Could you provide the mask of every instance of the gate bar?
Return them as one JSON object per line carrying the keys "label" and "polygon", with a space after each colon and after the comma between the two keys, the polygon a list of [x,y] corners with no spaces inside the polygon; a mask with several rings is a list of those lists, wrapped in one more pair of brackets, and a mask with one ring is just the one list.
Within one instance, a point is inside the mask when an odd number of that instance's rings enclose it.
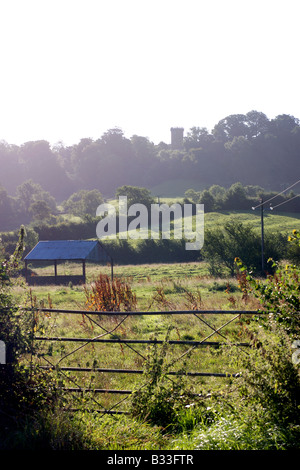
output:
{"label": "gate bar", "polygon": [[[65,371],[82,372],[91,372],[114,373],[144,374],[143,370],[117,369],[113,369],[93,368],[68,367],[59,367],[59,370]],[[219,373],[197,372],[178,372],[172,371],[165,374],[168,375],[179,375],[196,377],[199,376],[227,377],[240,377],[241,373],[233,373],[235,374],[227,373]],[[45,370],[55,369],[55,366],[51,367],[52,366],[38,366]]]}
{"label": "gate bar", "polygon": [[177,314],[196,314],[194,313],[203,314],[262,314],[266,312],[259,312],[256,310],[199,310],[182,310],[160,311],[137,311],[122,312],[116,311],[100,311],[78,310],[61,309],[39,308],[26,308],[23,310],[36,310],[40,312],[65,313],[71,314],[102,315],[116,315],[120,316],[125,315],[135,315],[139,316],[144,315],[157,315],[168,314],[172,315]]}
{"label": "gate bar", "polygon": [[[91,343],[89,342],[98,343],[112,343],[145,344],[162,344],[166,341],[160,340],[141,340],[103,339],[84,338],[68,337],[43,337],[37,336],[33,339],[41,341],[56,341],[60,342],[64,341],[69,342],[80,342]],[[169,340],[165,343],[170,344],[176,344],[178,345],[183,344],[205,346],[219,346],[224,343],[216,342],[207,342],[188,340]],[[250,346],[250,343],[232,343],[233,345],[238,346]]]}

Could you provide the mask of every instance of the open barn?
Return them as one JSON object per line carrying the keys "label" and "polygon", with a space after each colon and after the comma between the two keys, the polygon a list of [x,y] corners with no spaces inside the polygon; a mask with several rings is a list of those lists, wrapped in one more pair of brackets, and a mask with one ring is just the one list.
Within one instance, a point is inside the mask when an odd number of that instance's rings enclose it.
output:
{"label": "open barn", "polygon": [[[86,280],[86,263],[110,264],[111,268],[111,276],[113,279],[113,260],[103,245],[99,241],[85,240],[56,240],[54,241],[39,241],[35,247],[28,253],[24,259],[25,263],[25,272],[26,282],[30,285],[65,284],[85,284]],[[59,265],[67,261],[72,262],[79,262],[82,266],[82,274],[78,275],[60,275],[58,271]],[[31,269],[36,265],[40,265],[44,263],[53,265],[54,271],[52,276],[40,276],[34,275]],[[31,268],[29,271],[29,263]]]}

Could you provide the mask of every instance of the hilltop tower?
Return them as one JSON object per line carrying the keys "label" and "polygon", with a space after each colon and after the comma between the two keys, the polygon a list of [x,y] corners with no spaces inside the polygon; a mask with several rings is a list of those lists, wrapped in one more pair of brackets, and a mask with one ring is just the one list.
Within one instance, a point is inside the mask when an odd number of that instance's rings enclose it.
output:
{"label": "hilltop tower", "polygon": [[184,128],[178,127],[173,127],[169,130],[171,130],[171,148],[174,149],[178,150],[183,148],[183,138]]}

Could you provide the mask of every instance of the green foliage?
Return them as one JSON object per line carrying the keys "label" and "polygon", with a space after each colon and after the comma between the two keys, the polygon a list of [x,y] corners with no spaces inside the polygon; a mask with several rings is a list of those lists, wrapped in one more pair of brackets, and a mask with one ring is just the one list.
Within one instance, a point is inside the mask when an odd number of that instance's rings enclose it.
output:
{"label": "green foliage", "polygon": [[32,205],[38,202],[43,202],[49,213],[56,211],[56,203],[55,199],[49,192],[44,190],[40,184],[34,182],[31,178],[30,180],[25,181],[20,185],[16,188],[17,197],[17,201],[20,207],[20,209],[27,217],[31,211],[36,207]]}
{"label": "green foliage", "polygon": [[168,349],[168,333],[161,349],[155,342],[153,347],[148,349],[148,353],[144,367],[144,384],[132,394],[131,407],[132,416],[137,418],[166,428],[175,424],[178,410],[183,407],[186,400],[183,383],[182,375],[175,379],[168,377],[168,371],[170,366],[166,361]]}
{"label": "green foliage", "polygon": [[163,449],[167,441],[161,433],[159,428],[142,423],[125,416],[108,417],[81,413],[61,413],[58,409],[51,410],[47,409],[26,417],[14,431],[1,436],[0,450],[54,451],[59,450],[69,451],[96,450],[134,450],[139,449],[148,450]]}
{"label": "green foliage", "polygon": [[131,415],[137,419],[155,425],[162,427],[163,431],[178,432],[190,431],[200,422],[210,422],[214,419],[215,415],[212,409],[207,406],[204,401],[190,393],[186,378],[186,364],[185,359],[182,363],[182,367],[177,370],[177,375],[170,375],[169,373],[172,369],[177,361],[168,357],[169,349],[168,341],[171,328],[169,328],[162,346],[155,343],[148,350],[144,367],[144,380],[142,385],[138,389],[133,392],[131,400]]}
{"label": "green foliage", "polygon": [[[252,207],[258,205],[262,197],[266,200],[270,199],[278,193],[274,192],[267,192],[261,186],[245,185],[240,182],[232,183],[229,187],[224,187],[217,184],[213,184],[209,188],[202,191],[197,191],[193,189],[189,189],[185,191],[185,203],[204,204],[206,213],[217,211],[248,210]],[[276,196],[276,204],[289,203],[285,209],[285,205],[281,206],[283,211],[288,210],[298,212],[299,209],[297,203],[292,199],[294,195],[293,193],[287,193],[289,194]]]}
{"label": "green foliage", "polygon": [[19,241],[13,254],[9,260],[3,260],[0,264],[0,339],[5,342],[6,352],[6,362],[0,369],[0,434],[4,428],[8,429],[16,424],[22,416],[32,410],[42,409],[53,404],[56,397],[56,382],[51,375],[42,371],[25,369],[21,364],[22,357],[29,353],[33,354],[32,341],[36,321],[35,312],[22,311],[17,304],[12,293],[12,276],[19,270],[19,262],[23,254],[24,231],[22,227],[20,231]]}
{"label": "green foliage", "polygon": [[281,423],[285,423],[289,426],[295,425],[299,422],[300,414],[300,376],[298,368],[292,362],[292,350],[291,343],[288,336],[277,325],[271,329],[267,334],[264,330],[260,330],[252,332],[252,342],[253,346],[251,350],[248,354],[238,354],[238,363],[243,371],[240,385],[240,392],[242,397],[247,400],[248,406],[259,406],[273,422]]}
{"label": "green foliage", "polygon": [[128,207],[134,204],[142,204],[149,208],[152,203],[154,203],[154,199],[152,195],[151,196],[151,191],[146,188],[126,185],[124,185],[116,189],[116,198],[119,198],[121,196],[127,196],[127,201]]}
{"label": "green foliage", "polygon": [[[295,265],[287,264],[286,266],[282,266],[275,262],[271,259],[272,266],[275,270],[274,274],[269,275],[266,280],[255,279],[250,273],[247,277],[248,282],[255,297],[259,298],[264,311],[268,312],[267,325],[272,325],[273,322],[278,323],[291,338],[299,339],[300,329],[300,269]],[[293,234],[289,239],[289,242],[299,246],[300,242],[300,234],[294,229]],[[240,259],[236,258],[235,262],[239,270],[243,272],[246,268]],[[264,322],[264,315],[260,321]]]}
{"label": "green foliage", "polygon": [[[19,230],[11,232],[5,232],[1,233],[1,244],[3,252],[3,258],[7,259],[12,256],[14,252],[19,239]],[[30,227],[26,227],[24,234],[24,249],[23,253],[26,254],[37,244],[38,240],[38,234]]]}
{"label": "green foliage", "polygon": [[95,190],[81,190],[73,194],[65,201],[62,204],[65,211],[77,216],[82,217],[89,215],[95,217],[97,207],[103,203],[103,196],[98,190],[94,189]]}
{"label": "green foliage", "polygon": [[[242,382],[241,391],[243,396],[252,403],[259,404],[267,415],[275,422],[286,424],[293,433],[297,432],[300,415],[300,377],[299,368],[293,362],[293,340],[298,339],[300,331],[299,302],[299,292],[300,288],[299,277],[299,268],[290,265],[282,266],[275,263],[276,271],[265,280],[258,280],[248,273],[240,259],[236,259],[237,267],[246,277],[250,292],[259,299],[262,305],[261,315],[257,315],[256,320],[251,329],[246,328],[253,344],[251,352],[247,355],[239,355],[239,363],[245,371],[242,375]],[[294,229],[293,236],[289,238],[290,242],[299,244],[300,234]],[[257,325],[265,327],[257,329]]]}
{"label": "green foliage", "polygon": [[33,215],[33,219],[36,220],[50,220],[51,218],[51,210],[49,206],[45,201],[39,201],[41,200],[34,202],[30,205],[29,212]]}
{"label": "green foliage", "polygon": [[0,426],[0,442],[2,437],[1,432],[6,424],[10,428],[14,428],[16,424],[22,423],[23,418],[27,415],[34,414],[43,410],[50,409],[54,409],[59,395],[59,382],[52,372],[42,370],[38,368],[27,369],[15,363],[0,368]]}
{"label": "green foliage", "polygon": [[[253,184],[279,191],[283,181],[291,183],[294,179],[294,170],[298,165],[300,127],[298,118],[287,115],[280,115],[271,120],[261,112],[253,110],[244,115],[240,114],[226,116],[217,123],[211,132],[204,128],[195,126],[187,130],[182,151],[173,150],[170,145],[163,142],[155,145],[145,137],[134,135],[129,139],[125,137],[121,128],[110,129],[97,139],[84,138],[72,146],[56,145],[52,149],[47,141],[28,142],[20,146],[0,143],[1,184],[5,186],[0,192],[0,218],[3,230],[13,229],[31,220],[28,210],[32,202],[45,201],[54,212],[55,208],[50,204],[50,198],[55,198],[55,202],[66,200],[73,194],[83,190],[99,190],[106,197],[113,197],[117,189],[124,186],[152,188],[159,187],[167,181],[171,182],[178,196],[183,196],[184,188],[178,191],[179,181],[191,181],[191,187],[206,189],[212,185],[221,185],[227,188],[239,181],[244,186]],[[248,199],[239,190],[227,202],[228,211],[244,206]],[[279,208],[283,211],[299,211],[298,199],[294,199]],[[213,197],[216,210],[224,198],[209,191]],[[282,199],[288,200],[288,195],[279,197],[276,202],[280,203]],[[204,193],[209,208],[208,201],[213,202]],[[272,164],[273,171],[269,172]],[[165,195],[160,192],[158,196]]]}
{"label": "green foliage", "polygon": [[23,253],[23,245],[25,232],[22,227],[20,231],[19,241],[13,254],[8,260],[3,260],[0,265],[0,330],[1,340],[5,342],[10,362],[14,363],[20,355],[28,351],[31,339],[32,321],[32,316],[20,311],[18,305],[16,305],[11,289],[12,284],[11,277],[19,270],[19,263]]}
{"label": "green foliage", "polygon": [[[222,275],[224,267],[228,270],[231,275],[234,275],[236,270],[235,261],[236,257],[242,258],[245,265],[250,269],[257,273],[261,273],[261,240],[259,235],[253,228],[234,219],[225,223],[224,228],[209,229],[205,231],[205,237],[204,246],[201,252],[202,256],[209,264],[210,273],[213,275]],[[272,234],[265,233],[265,258],[272,256],[283,257],[285,241],[284,236],[280,234]]]}
{"label": "green foliage", "polygon": [[245,405],[239,413],[229,412],[220,417],[211,424],[195,427],[190,433],[186,433],[174,440],[172,450],[206,450],[210,451],[225,450],[229,451],[240,450],[260,450],[264,451],[273,450],[298,450],[299,434],[295,430],[291,430],[285,425],[280,425],[267,418],[263,410],[259,413],[252,409],[248,409]]}

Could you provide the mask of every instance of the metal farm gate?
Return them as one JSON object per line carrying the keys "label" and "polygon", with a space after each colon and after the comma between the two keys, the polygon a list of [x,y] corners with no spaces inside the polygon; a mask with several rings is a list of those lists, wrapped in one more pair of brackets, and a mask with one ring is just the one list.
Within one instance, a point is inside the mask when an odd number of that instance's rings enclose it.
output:
{"label": "metal farm gate", "polygon": [[[66,409],[70,411],[82,410],[106,414],[117,414],[128,413],[128,397],[141,386],[141,378],[147,358],[147,347],[160,347],[165,343],[175,356],[171,361],[173,369],[166,372],[169,376],[182,374],[192,381],[195,395],[200,395],[202,386],[208,378],[214,380],[235,380],[240,372],[228,370],[215,370],[215,362],[211,350],[217,351],[222,345],[233,345],[243,348],[250,344],[228,339],[228,327],[232,328],[234,322],[240,325],[241,317],[255,315],[258,311],[214,310],[164,311],[144,312],[100,312],[81,310],[61,310],[43,308],[32,310],[36,318],[33,340],[34,352],[31,359],[33,365],[37,365],[44,370],[56,370],[62,382],[62,388],[66,395]],[[198,340],[185,333],[181,338],[180,323],[188,319],[195,329],[199,327]],[[149,330],[157,329],[158,337],[145,330],[141,339],[128,337],[128,333],[134,334],[139,329],[143,318],[147,318],[145,328],[150,325]],[[63,333],[68,329],[68,325],[76,323],[84,335],[67,337]],[[173,334],[167,339],[159,336],[159,326],[167,323],[172,327]]]}

